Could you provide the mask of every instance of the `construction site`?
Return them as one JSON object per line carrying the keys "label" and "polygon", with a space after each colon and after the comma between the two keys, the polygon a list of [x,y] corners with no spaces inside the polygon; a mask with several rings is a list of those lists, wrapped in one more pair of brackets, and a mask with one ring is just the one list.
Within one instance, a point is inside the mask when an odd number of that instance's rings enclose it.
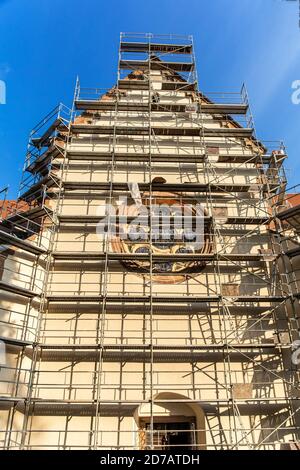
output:
{"label": "construction site", "polygon": [[[71,106],[60,104],[38,123],[30,133],[18,198],[12,202],[4,187],[0,207],[0,298],[0,447],[7,450],[245,450],[300,450],[299,356],[295,347],[299,338],[300,196],[289,190],[285,170],[287,154],[283,141],[264,142],[257,137],[245,84],[240,91],[206,92],[199,87],[193,40],[191,36],[120,33],[117,79],[110,89],[83,87],[77,78]],[[178,229],[178,219],[191,221],[192,230],[201,218],[201,242],[194,243],[198,231]],[[166,230],[164,215],[169,222]]]}

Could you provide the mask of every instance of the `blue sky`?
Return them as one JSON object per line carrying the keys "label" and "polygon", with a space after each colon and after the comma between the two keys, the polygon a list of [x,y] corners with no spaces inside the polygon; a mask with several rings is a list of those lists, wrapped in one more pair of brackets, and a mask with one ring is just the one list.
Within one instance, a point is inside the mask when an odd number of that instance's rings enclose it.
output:
{"label": "blue sky", "polygon": [[71,105],[76,75],[79,75],[82,86],[91,87],[109,87],[116,81],[118,44],[120,31],[187,34],[194,34],[200,88],[204,91],[238,91],[244,81],[247,85],[258,137],[263,140],[283,139],[287,145],[289,156],[287,164],[290,186],[300,183],[300,141],[299,137],[300,117],[300,105],[293,104],[291,99],[293,82],[300,79],[300,37],[298,1],[274,0],[191,0],[184,2],[165,0],[115,0],[110,2],[101,0],[0,0],[0,80],[6,81],[7,103],[0,106],[0,156],[1,162],[0,187],[10,184],[10,197],[16,197],[30,129],[59,102]]}

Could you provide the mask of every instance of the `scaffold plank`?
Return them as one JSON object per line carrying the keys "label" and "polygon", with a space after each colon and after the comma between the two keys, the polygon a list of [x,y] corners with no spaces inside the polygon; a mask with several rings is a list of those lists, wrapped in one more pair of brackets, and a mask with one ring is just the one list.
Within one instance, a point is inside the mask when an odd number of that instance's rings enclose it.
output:
{"label": "scaffold plank", "polygon": [[17,237],[11,233],[6,232],[0,229],[0,241],[1,241],[15,247],[20,248],[25,251],[38,255],[45,253],[45,250],[42,248],[19,238]]}

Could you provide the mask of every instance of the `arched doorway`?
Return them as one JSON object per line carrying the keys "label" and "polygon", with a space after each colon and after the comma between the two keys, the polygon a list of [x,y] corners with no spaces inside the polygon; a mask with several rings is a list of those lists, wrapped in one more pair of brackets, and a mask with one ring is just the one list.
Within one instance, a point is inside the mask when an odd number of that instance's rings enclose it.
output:
{"label": "arched doorway", "polygon": [[[189,401],[188,397],[183,395],[169,392],[161,392],[153,398],[159,402],[153,404],[153,444],[155,450],[205,450],[206,446],[205,421],[205,414],[200,406]],[[134,414],[134,418],[138,431],[139,440],[138,447],[145,450],[151,448],[151,415],[150,404],[139,405]]]}

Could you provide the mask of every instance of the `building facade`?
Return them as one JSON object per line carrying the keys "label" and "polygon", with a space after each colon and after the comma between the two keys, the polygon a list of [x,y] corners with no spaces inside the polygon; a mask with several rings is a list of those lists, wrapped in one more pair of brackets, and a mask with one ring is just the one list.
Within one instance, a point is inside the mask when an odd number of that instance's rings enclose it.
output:
{"label": "building facade", "polygon": [[292,358],[292,344],[298,336],[298,288],[291,288],[279,213],[284,202],[286,181],[283,165],[286,155],[283,143],[259,141],[256,137],[245,87],[238,93],[206,93],[199,91],[192,37],[121,34],[117,84],[108,90],[83,88],[77,80],[72,108],[60,105],[31,131],[18,202],[10,210],[7,202],[1,224],[1,300],[0,333],[2,350],[0,374],[1,440],[3,449],[216,449],[279,449],[289,447],[299,441],[299,417],[298,364]]}

